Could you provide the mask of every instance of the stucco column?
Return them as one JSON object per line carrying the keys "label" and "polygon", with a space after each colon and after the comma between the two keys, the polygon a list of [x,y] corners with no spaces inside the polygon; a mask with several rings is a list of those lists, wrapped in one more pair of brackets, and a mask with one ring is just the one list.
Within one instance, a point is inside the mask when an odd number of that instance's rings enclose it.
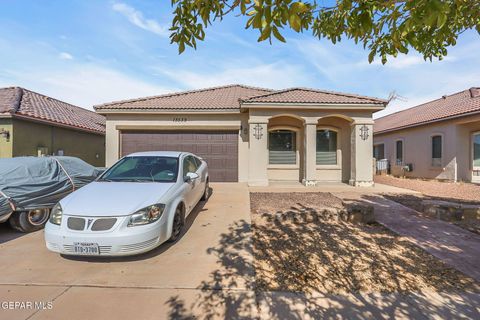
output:
{"label": "stucco column", "polygon": [[301,182],[306,186],[315,186],[317,178],[316,177],[316,137],[317,121],[313,122],[306,121],[304,125],[304,176]]}
{"label": "stucco column", "polygon": [[106,142],[105,149],[106,147],[105,156],[106,163],[104,164],[108,167],[112,166],[119,158],[119,154],[120,152],[119,148],[120,144],[119,138],[120,134],[119,130],[117,130],[115,126],[111,121],[106,121],[106,139],[105,144]]}
{"label": "stucco column", "polygon": [[354,186],[373,186],[373,124],[369,122],[361,123],[354,122],[351,127],[351,171],[350,184]]}
{"label": "stucco column", "polygon": [[249,173],[248,184],[251,186],[268,186],[268,177],[267,173],[268,161],[268,146],[267,142],[268,138],[268,133],[267,122],[249,121]]}

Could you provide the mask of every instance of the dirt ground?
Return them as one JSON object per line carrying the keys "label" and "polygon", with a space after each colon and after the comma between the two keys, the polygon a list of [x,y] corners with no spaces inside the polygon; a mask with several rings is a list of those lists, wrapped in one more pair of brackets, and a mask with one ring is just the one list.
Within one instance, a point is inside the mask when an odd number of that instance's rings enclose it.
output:
{"label": "dirt ground", "polygon": [[341,207],[341,200],[328,193],[292,193],[288,195],[276,193],[250,193],[251,202],[254,262],[258,290],[265,290],[332,293],[336,294],[362,292],[413,292],[425,289],[440,291],[465,290],[479,291],[478,284],[472,279],[445,264],[411,243],[378,224],[366,225],[354,225],[344,222],[318,220],[305,223],[301,220],[281,219],[282,215],[314,213],[329,207]]}
{"label": "dirt ground", "polygon": [[376,183],[389,185],[397,187],[409,189],[423,193],[425,195],[449,199],[453,199],[471,201],[480,201],[480,186],[469,183],[464,183],[444,182],[432,180],[411,179],[405,178],[398,178],[390,176],[378,175],[374,179]]}

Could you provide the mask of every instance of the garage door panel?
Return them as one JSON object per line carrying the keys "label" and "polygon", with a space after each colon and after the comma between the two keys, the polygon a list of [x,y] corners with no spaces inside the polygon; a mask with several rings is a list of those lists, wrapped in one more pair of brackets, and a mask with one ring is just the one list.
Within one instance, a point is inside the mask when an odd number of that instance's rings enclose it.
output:
{"label": "garage door panel", "polygon": [[121,155],[123,156],[134,152],[151,151],[182,151],[194,153],[206,160],[209,167],[209,173],[211,181],[238,181],[238,132],[234,131],[178,131],[174,132],[170,131],[121,131]]}

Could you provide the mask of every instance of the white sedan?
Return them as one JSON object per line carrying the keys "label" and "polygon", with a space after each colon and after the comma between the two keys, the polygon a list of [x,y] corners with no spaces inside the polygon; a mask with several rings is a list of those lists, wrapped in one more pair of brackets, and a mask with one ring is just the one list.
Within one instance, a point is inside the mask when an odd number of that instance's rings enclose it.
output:
{"label": "white sedan", "polygon": [[131,154],[121,159],[105,172],[95,181],[72,193],[60,201],[52,210],[50,218],[45,228],[45,239],[47,248],[52,251],[67,255],[91,255],[120,256],[137,254],[151,250],[166,241],[176,241],[180,236],[187,216],[201,199],[207,200],[210,193],[207,163],[195,154],[180,152],[143,152]]}

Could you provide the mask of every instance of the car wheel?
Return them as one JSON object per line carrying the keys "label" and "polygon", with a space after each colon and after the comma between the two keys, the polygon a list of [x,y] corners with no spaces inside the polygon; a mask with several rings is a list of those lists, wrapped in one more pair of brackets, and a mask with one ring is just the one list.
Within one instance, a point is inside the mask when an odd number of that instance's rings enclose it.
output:
{"label": "car wheel", "polygon": [[209,200],[207,199],[209,198],[211,193],[210,194],[211,190],[209,186],[209,180],[207,180],[206,183],[204,192],[201,199],[203,201]]}
{"label": "car wheel", "polygon": [[19,225],[18,220],[19,215],[18,212],[13,212],[15,213],[12,213],[8,220],[10,226],[15,230],[22,232]]}
{"label": "car wheel", "polygon": [[175,215],[173,219],[172,230],[171,236],[168,241],[170,242],[174,242],[178,240],[182,232],[184,224],[184,217],[183,208],[180,204],[175,211]]}
{"label": "car wheel", "polygon": [[48,220],[50,210],[45,208],[43,209],[36,209],[28,211],[22,211],[13,213],[9,220],[11,226],[15,229],[19,231],[27,233],[39,230],[43,228],[45,224]]}

